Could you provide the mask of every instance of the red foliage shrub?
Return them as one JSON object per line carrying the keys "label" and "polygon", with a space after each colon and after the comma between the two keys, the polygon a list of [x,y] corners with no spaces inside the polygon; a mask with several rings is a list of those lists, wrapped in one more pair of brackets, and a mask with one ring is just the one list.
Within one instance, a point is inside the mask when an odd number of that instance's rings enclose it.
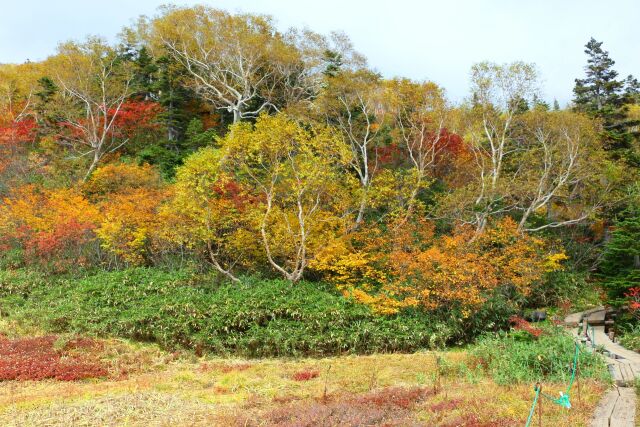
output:
{"label": "red foliage shrub", "polygon": [[376,147],[376,151],[377,159],[378,164],[385,166],[389,166],[397,164],[403,160],[403,154],[404,154],[398,145],[393,143],[386,146]]}
{"label": "red foliage shrub", "polygon": [[10,339],[0,336],[0,380],[17,380],[21,381],[32,380],[55,379],[63,381],[72,381],[89,378],[94,378],[107,376],[107,369],[98,362],[89,360],[79,355],[68,354],[68,350],[79,349],[94,349],[98,344],[87,338],[69,341],[61,350],[55,349],[56,336],[43,336],[45,337]]}
{"label": "red foliage shrub", "polygon": [[319,376],[319,371],[317,370],[305,369],[305,370],[297,372],[292,375],[292,379],[296,381],[306,381],[310,380]]}
{"label": "red foliage shrub", "polygon": [[4,126],[0,125],[0,144],[14,144],[22,142],[30,142],[34,140],[37,129],[37,124],[33,118],[27,118],[20,121],[13,121]]}
{"label": "red foliage shrub", "polygon": [[510,317],[509,321],[513,326],[514,330],[521,330],[527,332],[533,336],[534,338],[538,338],[543,332],[543,330],[539,328],[532,326],[528,321],[518,316],[514,315]]}
{"label": "red foliage shrub", "polygon": [[628,301],[628,308],[631,314],[636,318],[640,318],[640,287],[634,287],[629,289],[627,293],[624,294]]}
{"label": "red foliage shrub", "polygon": [[114,123],[114,134],[118,137],[130,137],[135,134],[154,129],[160,126],[157,118],[163,111],[162,107],[156,102],[144,101],[128,101],[123,103],[119,110],[110,109],[107,114],[111,119],[115,114]]}
{"label": "red foliage shrub", "polygon": [[90,232],[95,228],[94,224],[87,222],[82,222],[75,218],[70,218],[67,222],[54,224],[53,230],[47,232],[43,231],[33,232],[29,239],[25,244],[25,249],[27,253],[44,259],[48,258],[51,254],[62,251],[69,245],[69,241],[73,245],[80,245],[86,243],[90,238]]}
{"label": "red foliage shrub", "polygon": [[442,129],[437,143],[436,152],[438,152],[438,161],[445,161],[447,157],[455,156],[459,156],[470,150],[461,136],[446,129]]}

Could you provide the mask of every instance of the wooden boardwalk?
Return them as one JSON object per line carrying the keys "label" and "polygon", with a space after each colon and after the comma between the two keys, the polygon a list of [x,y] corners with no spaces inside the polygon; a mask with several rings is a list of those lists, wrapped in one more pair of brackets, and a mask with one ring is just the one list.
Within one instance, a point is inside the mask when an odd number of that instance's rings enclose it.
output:
{"label": "wooden boardwalk", "polygon": [[636,393],[634,389],[629,387],[619,388],[616,386],[605,395],[597,408],[591,423],[591,427],[635,427],[635,422]]}
{"label": "wooden boardwalk", "polygon": [[[583,323],[583,331],[587,331],[589,337],[587,342],[593,345],[595,340],[595,348],[603,347],[605,358],[615,384],[614,388],[605,395],[597,408],[591,423],[592,427],[635,427],[636,395],[634,387],[636,378],[640,378],[640,354],[629,350],[612,341],[605,332],[605,309],[600,307],[586,312],[570,314],[565,320],[565,324],[572,327],[578,326],[581,321],[585,320],[590,327],[586,329],[586,324]],[[574,334],[579,335],[574,328]]]}

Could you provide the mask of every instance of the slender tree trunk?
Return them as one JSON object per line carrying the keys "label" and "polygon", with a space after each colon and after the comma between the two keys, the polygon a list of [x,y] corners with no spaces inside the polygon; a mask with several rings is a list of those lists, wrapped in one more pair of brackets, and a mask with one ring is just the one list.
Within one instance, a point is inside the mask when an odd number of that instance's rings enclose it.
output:
{"label": "slender tree trunk", "polygon": [[361,197],[360,205],[358,211],[357,217],[355,222],[354,229],[358,227],[361,222],[363,221],[364,213],[364,212],[366,208],[367,196],[366,191],[362,198]]}
{"label": "slender tree trunk", "polygon": [[99,148],[94,151],[93,159],[91,164],[83,179],[85,183],[89,178],[92,173],[96,168],[101,158],[100,152]]}
{"label": "slender tree trunk", "polygon": [[232,281],[236,283],[240,283],[241,281],[228,270],[224,269],[220,264],[217,259],[213,251],[210,243],[209,242],[207,248],[208,250],[210,259],[212,263],[218,271],[226,276]]}

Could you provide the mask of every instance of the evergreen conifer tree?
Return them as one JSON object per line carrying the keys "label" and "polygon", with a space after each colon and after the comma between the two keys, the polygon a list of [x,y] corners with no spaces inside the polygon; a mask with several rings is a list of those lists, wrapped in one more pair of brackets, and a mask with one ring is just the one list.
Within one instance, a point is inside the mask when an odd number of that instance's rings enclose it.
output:
{"label": "evergreen conifer tree", "polygon": [[632,287],[640,287],[640,206],[630,206],[622,215],[621,219],[617,222],[603,253],[603,257],[599,269],[599,274],[605,288],[608,292],[610,300],[614,302],[624,302],[624,294]]}
{"label": "evergreen conifer tree", "polygon": [[618,73],[613,68],[615,61],[609,57],[609,53],[601,47],[603,43],[591,38],[587,44],[584,52],[588,55],[587,66],[585,67],[586,75],[585,79],[575,79],[574,96],[574,104],[577,111],[584,112],[602,120],[604,148],[608,150],[614,160],[622,160],[631,166],[640,167],[640,152],[639,141],[629,130],[635,123],[627,118],[627,105],[629,101],[628,93],[635,90],[634,79],[631,75],[627,79],[629,89],[625,92],[625,82],[618,79]]}

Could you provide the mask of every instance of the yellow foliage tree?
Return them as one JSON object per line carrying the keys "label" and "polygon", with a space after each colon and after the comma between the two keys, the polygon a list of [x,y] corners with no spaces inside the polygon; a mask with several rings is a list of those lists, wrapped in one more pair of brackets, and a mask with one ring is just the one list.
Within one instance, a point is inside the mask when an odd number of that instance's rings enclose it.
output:
{"label": "yellow foliage tree", "polygon": [[114,163],[96,169],[89,180],[83,184],[83,192],[95,202],[100,214],[99,225],[95,232],[100,239],[102,248],[128,263],[136,265],[149,264],[151,260],[153,238],[162,225],[157,215],[160,205],[167,195],[166,190],[162,188],[160,174],[149,165],[140,166],[124,163]]}
{"label": "yellow foliage tree", "polygon": [[234,181],[233,177],[222,169],[223,154],[219,149],[208,147],[195,153],[187,159],[184,165],[178,169],[172,199],[161,209],[160,216],[163,226],[161,233],[164,240],[177,245],[183,245],[192,250],[205,253],[214,267],[233,281],[240,281],[233,273],[234,266],[242,265],[246,266],[249,261],[256,262],[259,258],[258,236],[251,212],[256,200],[245,187]]}
{"label": "yellow foliage tree", "polygon": [[259,237],[270,265],[287,279],[295,282],[301,279],[309,261],[344,229],[344,219],[351,202],[350,193],[344,187],[345,180],[342,173],[350,158],[350,147],[326,127],[305,127],[281,114],[274,116],[260,116],[255,125],[240,123],[233,126],[228,135],[220,141],[226,169],[233,173],[239,182],[251,189],[251,193],[259,202],[253,211],[258,225]]}

